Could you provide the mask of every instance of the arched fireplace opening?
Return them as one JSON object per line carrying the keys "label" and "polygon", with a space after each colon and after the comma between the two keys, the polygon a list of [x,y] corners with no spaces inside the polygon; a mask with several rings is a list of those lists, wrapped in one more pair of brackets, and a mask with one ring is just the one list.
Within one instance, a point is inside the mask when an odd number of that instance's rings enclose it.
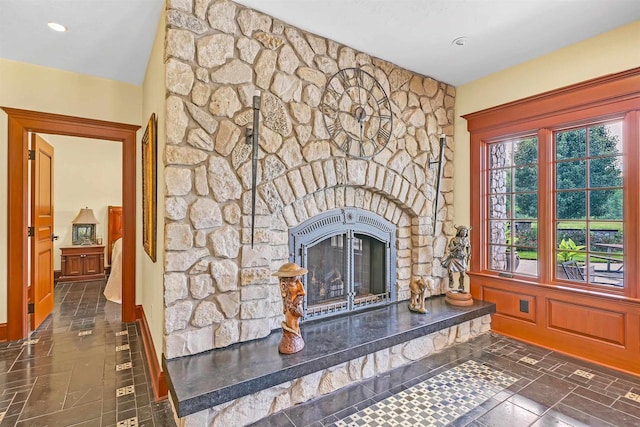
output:
{"label": "arched fireplace opening", "polygon": [[346,208],[324,212],[291,229],[289,238],[290,260],[308,269],[309,273],[303,277],[306,291],[305,304],[305,318],[310,319],[325,317],[375,306],[386,305],[396,300],[396,251],[395,246],[396,226],[375,213],[355,208]]}

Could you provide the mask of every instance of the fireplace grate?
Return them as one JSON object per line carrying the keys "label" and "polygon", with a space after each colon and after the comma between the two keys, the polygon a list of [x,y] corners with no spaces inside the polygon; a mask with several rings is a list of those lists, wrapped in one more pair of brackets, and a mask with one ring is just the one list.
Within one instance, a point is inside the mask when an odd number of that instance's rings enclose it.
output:
{"label": "fireplace grate", "polygon": [[370,225],[381,230],[386,230],[391,231],[392,229],[395,230],[395,226],[388,227],[390,223],[389,223],[385,221],[384,223],[375,218],[374,218],[369,215],[360,215],[359,219],[361,223]]}
{"label": "fireplace grate", "polygon": [[311,307],[307,307],[305,314],[307,318],[316,318],[321,317],[328,316],[341,313],[346,311],[348,307],[346,301],[342,301],[344,302],[339,302],[321,305],[316,305]]}
{"label": "fireplace grate", "polygon": [[312,235],[319,230],[329,227],[333,225],[338,224],[343,222],[341,214],[336,214],[330,216],[313,221],[309,224],[301,229],[297,234],[304,235]]}

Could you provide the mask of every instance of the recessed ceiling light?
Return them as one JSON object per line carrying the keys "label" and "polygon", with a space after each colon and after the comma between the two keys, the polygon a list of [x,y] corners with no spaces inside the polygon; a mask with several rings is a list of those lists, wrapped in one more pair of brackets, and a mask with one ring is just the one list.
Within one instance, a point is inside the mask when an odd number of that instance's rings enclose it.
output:
{"label": "recessed ceiling light", "polygon": [[468,38],[464,36],[456,38],[452,42],[452,44],[458,46],[464,46],[467,44]]}
{"label": "recessed ceiling light", "polygon": [[48,25],[52,30],[59,32],[63,32],[67,31],[67,28],[63,25],[53,22],[49,22]]}

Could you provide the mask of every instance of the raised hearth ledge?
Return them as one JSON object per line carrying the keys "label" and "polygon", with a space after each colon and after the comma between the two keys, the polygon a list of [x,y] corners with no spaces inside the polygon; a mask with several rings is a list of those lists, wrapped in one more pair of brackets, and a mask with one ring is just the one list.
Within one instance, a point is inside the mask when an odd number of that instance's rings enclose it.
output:
{"label": "raised hearth ledge", "polygon": [[[300,352],[290,355],[280,355],[277,349],[281,336],[281,331],[274,332],[265,338],[195,355],[163,361],[174,410],[180,418],[193,414],[211,421],[207,409],[222,410],[230,405],[220,405],[232,401],[311,374],[360,358],[360,373],[355,375],[349,367],[344,367],[348,377],[357,377],[349,383],[366,378],[439,351],[456,342],[463,342],[490,329],[490,314],[495,312],[495,304],[478,301],[467,307],[452,306],[445,303],[443,295],[427,300],[426,307],[430,313],[423,315],[409,312],[406,301],[367,311],[302,324],[301,329],[307,346]],[[303,401],[291,392],[289,397],[281,398],[278,404],[269,403],[267,413],[261,414],[253,421]],[[318,393],[301,397],[305,400],[337,390],[335,377],[329,386],[319,386]],[[367,355],[371,355],[370,370],[364,367],[367,363]],[[417,341],[401,348],[395,346],[411,341]],[[377,352],[390,349],[385,355]],[[449,329],[446,334],[437,332]],[[306,394],[298,387],[298,393]]]}

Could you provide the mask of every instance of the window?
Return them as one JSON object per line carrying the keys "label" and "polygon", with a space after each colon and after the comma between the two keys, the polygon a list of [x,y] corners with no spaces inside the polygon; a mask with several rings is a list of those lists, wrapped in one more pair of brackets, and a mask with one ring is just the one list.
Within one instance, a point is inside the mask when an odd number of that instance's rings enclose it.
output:
{"label": "window", "polygon": [[607,123],[600,123],[554,132],[554,166],[555,198],[554,215],[556,243],[555,251],[557,259],[565,266],[556,272],[559,279],[567,279],[566,263],[573,261],[572,268],[578,268],[580,275],[570,280],[601,286],[623,286],[624,280],[623,200],[622,133],[622,120]]}
{"label": "window", "polygon": [[538,137],[533,136],[489,144],[488,200],[489,258],[490,269],[511,273],[517,272],[526,275],[537,276],[537,234],[538,150]]}
{"label": "window", "polygon": [[640,298],[640,195],[640,68],[582,83],[464,116],[471,134],[471,225],[474,231],[471,235],[473,253],[469,275],[482,277],[477,289],[507,283],[552,286],[568,290],[615,294],[633,298]]}

